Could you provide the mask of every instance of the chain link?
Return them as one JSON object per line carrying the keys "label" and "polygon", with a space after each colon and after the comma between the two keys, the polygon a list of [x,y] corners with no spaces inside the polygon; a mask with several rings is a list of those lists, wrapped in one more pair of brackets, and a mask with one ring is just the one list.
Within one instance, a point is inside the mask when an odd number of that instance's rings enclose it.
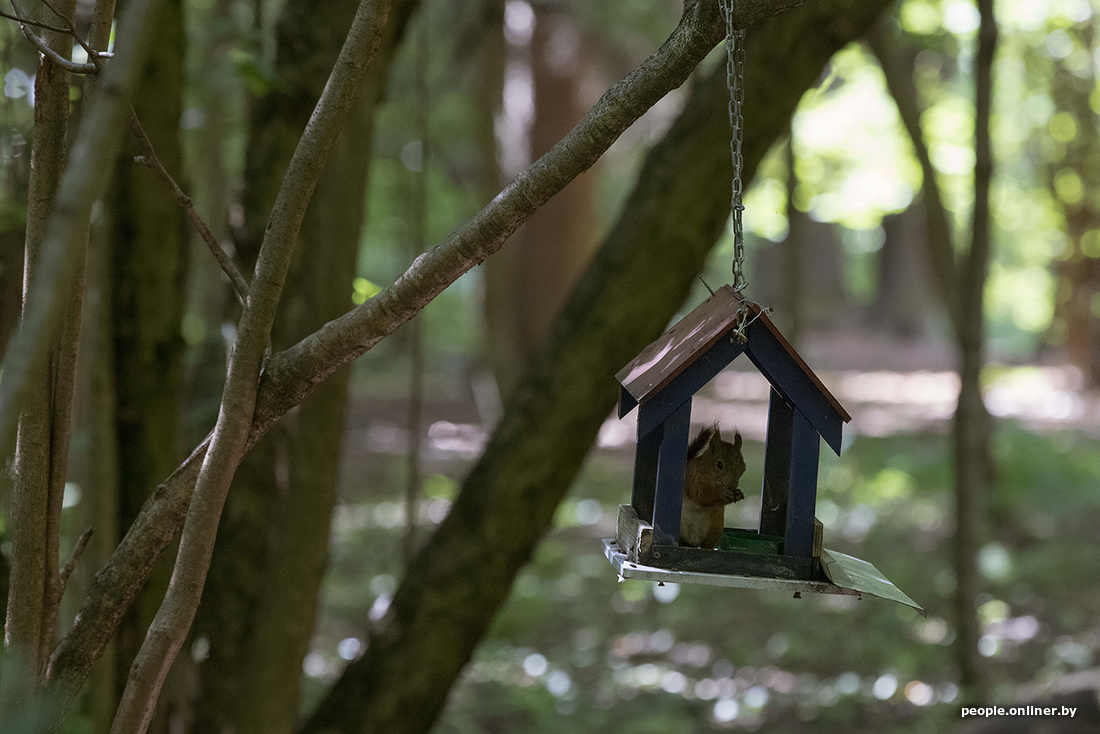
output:
{"label": "chain link", "polygon": [[728,114],[731,131],[730,151],[733,170],[730,207],[734,234],[733,287],[735,292],[742,292],[747,285],[744,274],[744,243],[742,219],[743,205],[743,186],[742,179],[743,161],[742,152],[743,122],[742,111],[744,96],[744,86],[743,82],[745,58],[744,39],[746,30],[733,28],[733,0],[719,0],[725,18],[726,30],[725,44],[727,55],[727,87],[729,94]]}

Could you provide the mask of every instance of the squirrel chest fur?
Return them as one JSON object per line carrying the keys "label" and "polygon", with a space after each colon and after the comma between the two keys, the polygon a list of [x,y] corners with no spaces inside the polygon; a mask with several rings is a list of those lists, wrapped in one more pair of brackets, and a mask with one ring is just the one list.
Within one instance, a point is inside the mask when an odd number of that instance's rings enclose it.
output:
{"label": "squirrel chest fur", "polygon": [[744,496],[738,484],[746,468],[741,451],[742,437],[736,432],[733,443],[722,440],[717,422],[716,423],[701,430],[689,446],[681,514],[680,543],[686,547],[717,548],[724,528],[724,509],[726,505],[742,500]]}

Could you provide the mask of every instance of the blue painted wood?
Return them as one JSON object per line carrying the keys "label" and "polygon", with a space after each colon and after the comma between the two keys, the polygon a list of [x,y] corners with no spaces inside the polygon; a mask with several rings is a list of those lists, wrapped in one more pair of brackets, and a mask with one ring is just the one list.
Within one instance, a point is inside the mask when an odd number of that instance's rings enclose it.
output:
{"label": "blue painted wood", "polygon": [[820,442],[818,431],[796,407],[794,411],[790,470],[791,486],[788,502],[785,533],[784,554],[793,556],[810,557],[813,553],[814,522]]}
{"label": "blue painted wood", "polygon": [[761,511],[759,529],[760,534],[785,536],[788,499],[791,477],[791,452],[794,412],[789,403],[773,388],[770,394],[761,500]]}
{"label": "blue painted wood", "polygon": [[706,353],[700,356],[666,386],[643,403],[643,408],[649,408],[648,414],[644,409],[639,416],[638,436],[645,435],[668,417],[738,356],[745,351],[745,345],[736,343],[727,335],[723,335]]}
{"label": "blue painted wood", "polygon": [[621,387],[620,392],[620,397],[618,409],[618,417],[621,419],[631,412],[638,403],[634,398],[626,389],[625,387]]}
{"label": "blue painted wood", "polygon": [[679,543],[682,498],[687,456],[691,401],[690,396],[664,422],[662,439],[660,443],[657,473],[657,483],[652,518],[655,544],[675,545]]}
{"label": "blue painted wood", "polygon": [[804,415],[830,447],[840,455],[843,419],[764,324],[756,320],[747,328],[748,341],[747,354],[754,364],[780,394],[793,406]]}
{"label": "blue painted wood", "polygon": [[656,488],[659,453],[664,434],[664,424],[644,436],[639,436],[635,454],[633,483],[631,503],[639,518],[648,519],[652,518]]}

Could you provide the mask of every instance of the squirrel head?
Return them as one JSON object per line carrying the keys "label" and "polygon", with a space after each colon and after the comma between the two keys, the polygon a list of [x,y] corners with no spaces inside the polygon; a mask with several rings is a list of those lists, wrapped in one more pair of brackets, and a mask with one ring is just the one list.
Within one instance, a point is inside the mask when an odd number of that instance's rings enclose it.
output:
{"label": "squirrel head", "polygon": [[689,469],[700,480],[711,486],[724,490],[737,488],[740,479],[747,468],[741,450],[743,437],[736,430],[732,444],[722,439],[718,422],[710,426],[703,428],[689,446]]}

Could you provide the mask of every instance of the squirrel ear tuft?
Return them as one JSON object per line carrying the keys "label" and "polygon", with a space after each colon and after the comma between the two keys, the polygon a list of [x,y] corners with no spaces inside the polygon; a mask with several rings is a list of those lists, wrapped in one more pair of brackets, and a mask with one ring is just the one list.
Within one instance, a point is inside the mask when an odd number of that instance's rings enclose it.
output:
{"label": "squirrel ear tuft", "polygon": [[716,451],[720,446],[722,442],[719,425],[716,421],[709,429],[710,435],[708,442],[708,447],[712,451]]}
{"label": "squirrel ear tuft", "polygon": [[738,450],[740,450],[742,443],[742,437],[739,431],[735,431],[735,435],[733,443],[733,447]]}

